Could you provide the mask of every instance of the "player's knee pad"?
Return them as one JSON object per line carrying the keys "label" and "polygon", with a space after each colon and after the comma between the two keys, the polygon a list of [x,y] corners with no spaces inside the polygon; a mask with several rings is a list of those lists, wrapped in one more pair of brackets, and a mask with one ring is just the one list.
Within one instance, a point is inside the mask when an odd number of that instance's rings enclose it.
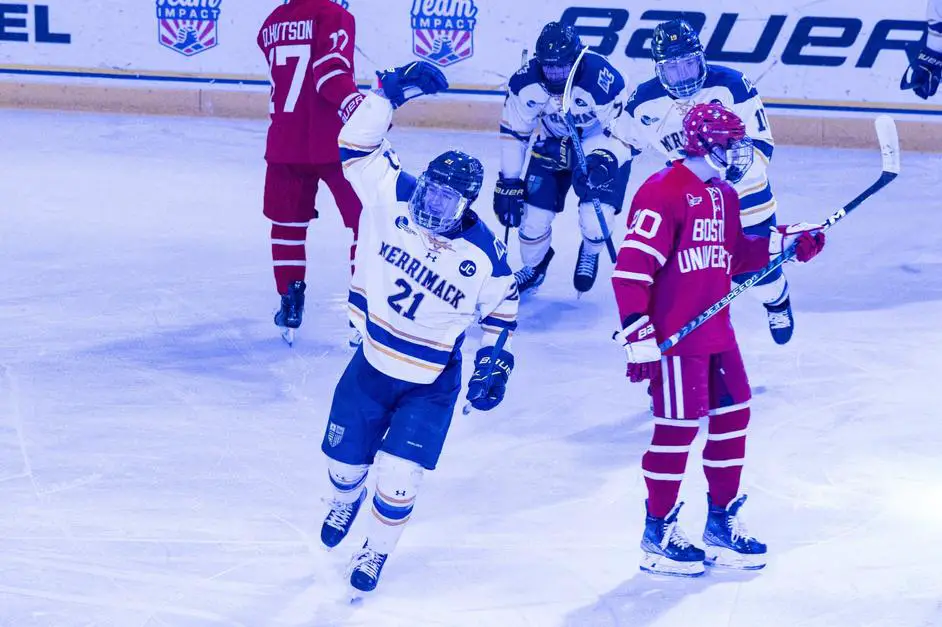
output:
{"label": "player's knee pad", "polygon": [[741,460],[745,454],[745,445],[749,421],[751,415],[748,401],[736,405],[710,410],[707,441],[704,449],[703,456],[705,461],[704,465],[711,466],[711,461],[720,463],[712,465],[722,467],[731,460]]}
{"label": "player's knee pad", "polygon": [[355,465],[342,462],[328,458],[328,472],[334,491],[336,499],[343,502],[352,502],[356,500],[367,477],[369,466],[365,464]]}
{"label": "player's knee pad", "polygon": [[[579,205],[579,224],[587,249],[594,253],[600,252],[604,245],[605,237],[600,220],[593,204],[584,202]],[[615,213],[615,208],[607,204],[600,205],[602,215],[605,222],[605,231],[611,234],[611,227]]]}
{"label": "player's knee pad", "polygon": [[416,496],[424,474],[424,469],[416,463],[381,451],[376,458],[376,489],[372,503],[373,524],[369,533],[369,545],[381,553],[389,553],[394,549],[405,525],[411,516]]}

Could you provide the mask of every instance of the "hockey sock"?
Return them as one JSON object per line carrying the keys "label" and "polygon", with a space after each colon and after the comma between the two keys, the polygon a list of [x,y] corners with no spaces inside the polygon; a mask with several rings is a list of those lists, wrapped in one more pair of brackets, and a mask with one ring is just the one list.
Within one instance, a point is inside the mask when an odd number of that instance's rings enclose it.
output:
{"label": "hockey sock", "polygon": [[329,459],[328,464],[328,471],[333,490],[334,501],[348,504],[356,501],[366,480],[369,465],[353,465]]}
{"label": "hockey sock", "polygon": [[[582,202],[579,206],[579,222],[585,248],[588,253],[599,254],[605,247],[605,239],[599,219],[591,202]],[[614,206],[602,203],[601,207],[608,231],[611,232],[611,225],[614,219]]]}
{"label": "hockey sock", "polygon": [[686,420],[655,418],[655,427],[651,444],[642,459],[642,469],[648,491],[648,513],[658,518],[665,518],[676,503],[681,483],[684,476],[687,459],[691,445],[697,435],[699,424],[697,420]]}
{"label": "hockey sock", "polygon": [[521,260],[525,266],[533,267],[539,264],[545,257],[550,247],[552,239],[552,223],[556,215],[551,211],[527,205],[522,223],[519,229],[520,250]]}
{"label": "hockey sock", "polygon": [[768,306],[776,306],[780,305],[788,298],[789,294],[788,284],[784,275],[780,274],[777,278],[768,283],[759,283],[752,287],[751,291],[753,297]]}
{"label": "hockey sock", "polygon": [[742,469],[744,461],[747,428],[750,417],[750,410],[747,402],[738,405],[710,410],[708,438],[703,453],[704,472],[708,482],[710,495],[713,503],[726,508],[739,492]]}
{"label": "hockey sock", "polygon": [[308,222],[288,223],[272,222],[271,233],[272,256],[276,286],[278,293],[283,295],[287,293],[289,285],[295,281],[301,281],[305,279],[306,260],[305,245]]}
{"label": "hockey sock", "polygon": [[376,490],[372,501],[371,516],[369,520],[367,534],[369,546],[378,552],[388,554],[394,549],[411,515],[416,495],[425,470],[416,463],[381,452],[377,456]]}

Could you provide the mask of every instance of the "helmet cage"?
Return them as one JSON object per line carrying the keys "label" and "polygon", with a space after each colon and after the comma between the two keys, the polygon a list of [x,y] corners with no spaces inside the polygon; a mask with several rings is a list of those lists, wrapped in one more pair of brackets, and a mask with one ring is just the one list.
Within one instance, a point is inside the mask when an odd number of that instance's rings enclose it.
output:
{"label": "helmet cage", "polygon": [[741,139],[732,141],[726,148],[718,145],[711,146],[705,155],[707,162],[723,175],[726,180],[735,184],[742,180],[754,161],[754,145],[751,139],[746,136]]}
{"label": "helmet cage", "polygon": [[420,227],[433,233],[440,234],[446,233],[452,230],[460,223],[465,210],[470,206],[470,201],[454,188],[440,182],[429,180],[426,174],[422,174],[417,180],[416,187],[409,201],[409,210],[414,222]]}
{"label": "helmet cage", "polygon": [[565,65],[542,65],[541,69],[546,86],[554,93],[563,91],[572,69],[572,63]]}
{"label": "helmet cage", "polygon": [[701,50],[680,56],[661,60],[656,62],[656,73],[661,84],[668,93],[677,98],[689,98],[696,94],[704,85],[707,75],[707,66],[705,56]]}

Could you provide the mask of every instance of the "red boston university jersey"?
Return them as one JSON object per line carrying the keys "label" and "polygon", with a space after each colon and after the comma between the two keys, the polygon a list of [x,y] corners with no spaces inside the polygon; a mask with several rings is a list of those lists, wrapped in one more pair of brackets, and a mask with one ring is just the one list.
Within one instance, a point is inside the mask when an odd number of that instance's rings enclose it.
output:
{"label": "red boston university jersey", "polygon": [[341,113],[353,107],[360,98],[354,72],[355,21],[351,13],[332,0],[291,0],[288,4],[277,7],[267,19],[259,32],[257,41],[269,64],[272,93],[269,109],[271,120],[267,143],[266,158],[270,163],[318,164],[339,162],[338,135],[342,126]]}
{"label": "red boston university jersey", "polygon": [[[761,269],[769,262],[768,239],[742,234],[739,199],[731,185],[716,178],[705,183],[679,161],[651,176],[640,188],[634,198],[628,218],[629,230],[621,247],[612,279],[621,320],[634,313],[648,314],[655,326],[658,342],[662,342],[731,290],[731,275]],[[671,355],[712,354],[735,348],[736,342],[727,308],[694,331],[666,354]]]}

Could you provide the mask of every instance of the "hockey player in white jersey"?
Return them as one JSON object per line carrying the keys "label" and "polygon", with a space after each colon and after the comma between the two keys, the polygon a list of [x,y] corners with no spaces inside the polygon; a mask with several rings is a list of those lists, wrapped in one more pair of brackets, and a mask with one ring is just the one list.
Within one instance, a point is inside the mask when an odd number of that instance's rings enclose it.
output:
{"label": "hockey player in white jersey", "polygon": [[[593,206],[593,197],[599,200],[609,234],[614,215],[620,212],[628,179],[630,162],[620,170],[617,158],[618,142],[607,135],[606,127],[622,112],[625,82],[618,71],[602,56],[589,52],[584,55],[577,68],[572,68],[583,46],[573,27],[550,21],[543,29],[537,41],[534,58],[511,77],[500,126],[502,150],[500,175],[495,187],[494,209],[500,223],[506,227],[518,227],[521,255],[524,267],[515,273],[521,293],[534,290],[542,284],[554,252],[551,246],[552,222],[562,209],[571,186],[579,199],[579,223],[583,237],[573,278],[576,291],[586,292],[593,286],[598,271],[599,257],[605,241],[601,225]],[[562,110],[562,96],[568,77],[574,71],[572,111],[586,155],[588,177],[584,176],[577,164]],[[526,174],[523,169],[532,134],[537,133]],[[610,182],[600,187],[590,185],[596,177]]]}
{"label": "hockey player in white jersey", "polygon": [[942,0],[927,0],[927,32],[922,48],[905,72],[899,87],[904,90],[912,89],[917,96],[925,100],[933,96],[937,93],[942,76]]}
{"label": "hockey player in white jersey", "polygon": [[[747,135],[752,141],[755,153],[753,165],[734,186],[740,197],[742,229],[748,234],[766,236],[776,224],[777,203],[772,191],[767,171],[774,148],[774,141],[761,99],[755,87],[743,74],[731,68],[707,63],[698,35],[685,20],[676,19],[659,24],[653,31],[652,50],[656,65],[656,77],[640,84],[628,100],[624,113],[612,126],[613,134],[630,146],[634,152],[651,145],[671,161],[683,158],[684,134],[682,122],[686,113],[697,103],[719,103],[733,111],[746,123]],[[785,344],[792,338],[794,324],[787,280],[779,270],[755,285],[750,292],[764,304],[772,337],[777,344]],[[734,282],[742,282],[751,275],[734,276]]]}
{"label": "hockey player in white jersey", "polygon": [[507,342],[492,362],[495,340],[504,329],[511,333],[516,327],[518,292],[503,244],[470,208],[481,188],[484,170],[479,160],[453,149],[435,158],[417,179],[404,171],[386,135],[395,109],[411,97],[440,91],[448,86],[443,73],[427,62],[417,62],[379,74],[380,89],[348,107],[354,111],[338,136],[345,174],[363,203],[357,262],[349,293],[349,313],[363,340],[336,386],[323,443],[333,490],[332,504],[322,527],[321,540],[329,549],[342,542],[367,496],[366,477],[372,465],[375,484],[365,543],[350,564],[350,582],[355,591],[370,592],[376,587],[382,569],[410,517],[423,474],[436,467],[461,387],[461,348],[467,326],[478,321],[485,333],[466,397],[477,410],[490,410],[501,402],[514,361]]}

